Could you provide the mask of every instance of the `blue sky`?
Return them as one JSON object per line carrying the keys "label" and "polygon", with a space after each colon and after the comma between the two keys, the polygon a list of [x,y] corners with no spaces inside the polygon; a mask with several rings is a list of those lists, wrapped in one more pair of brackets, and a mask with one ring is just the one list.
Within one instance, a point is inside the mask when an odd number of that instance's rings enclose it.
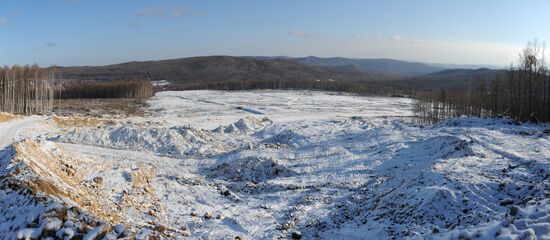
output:
{"label": "blue sky", "polygon": [[160,1],[130,0],[35,0],[0,0],[0,65],[35,63],[43,65],[105,65],[119,62],[163,59],[207,55],[270,55],[305,56],[312,55],[324,57],[336,56],[360,58],[388,58],[439,63],[506,65],[515,58],[527,41],[534,38],[550,41],[550,0],[388,0],[382,1],[356,0],[232,0]]}

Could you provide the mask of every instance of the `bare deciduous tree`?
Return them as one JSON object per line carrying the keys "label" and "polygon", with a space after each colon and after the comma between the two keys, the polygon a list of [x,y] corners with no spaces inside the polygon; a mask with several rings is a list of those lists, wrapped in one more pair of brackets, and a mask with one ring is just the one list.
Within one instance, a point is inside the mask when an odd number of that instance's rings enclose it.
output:
{"label": "bare deciduous tree", "polygon": [[36,65],[20,67],[22,66],[5,67],[0,69],[0,111],[18,114],[44,114],[51,113],[53,106],[53,84],[56,75],[54,70],[45,70],[40,68]]}
{"label": "bare deciduous tree", "polygon": [[[545,61],[545,46],[535,40],[529,42],[519,57],[517,66],[511,65],[507,75],[500,76],[488,84],[482,79],[478,79],[470,88],[444,92],[439,90],[417,94],[415,113],[422,122],[433,123],[448,118],[462,115],[484,117],[508,116],[520,121],[550,122],[550,73]],[[443,113],[440,109],[446,109]]]}

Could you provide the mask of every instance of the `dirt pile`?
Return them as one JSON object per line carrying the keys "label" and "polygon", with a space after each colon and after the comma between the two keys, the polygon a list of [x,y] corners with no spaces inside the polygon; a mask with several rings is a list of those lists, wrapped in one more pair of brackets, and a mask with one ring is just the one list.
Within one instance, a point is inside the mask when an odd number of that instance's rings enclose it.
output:
{"label": "dirt pile", "polygon": [[247,181],[256,183],[261,182],[279,177],[286,177],[295,175],[297,173],[282,165],[276,160],[272,158],[265,158],[250,157],[246,158],[238,159],[222,163],[212,168],[211,171],[210,177],[223,179],[236,182],[243,181]]}
{"label": "dirt pile", "polygon": [[22,117],[15,115],[11,114],[2,112],[0,112],[0,122],[5,122],[16,119],[20,119]]}

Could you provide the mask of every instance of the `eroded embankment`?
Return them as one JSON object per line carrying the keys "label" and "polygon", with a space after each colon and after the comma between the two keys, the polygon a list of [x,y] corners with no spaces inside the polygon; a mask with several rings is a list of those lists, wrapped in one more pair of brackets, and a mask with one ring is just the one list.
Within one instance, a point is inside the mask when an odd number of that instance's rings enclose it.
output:
{"label": "eroded embankment", "polygon": [[0,229],[0,235],[2,239],[37,239],[47,237],[52,237],[72,239],[72,237],[88,239],[94,239],[105,236],[129,236],[129,231],[122,232],[122,225],[118,226],[118,234],[113,228],[121,219],[115,206],[102,201],[102,193],[97,181],[89,181],[83,178],[84,169],[78,169],[82,165],[79,161],[68,155],[54,143],[36,140],[24,140],[5,150],[1,163],[1,188],[2,194],[1,215],[3,219]]}
{"label": "eroded embankment", "polygon": [[[122,213],[124,209],[133,208],[146,212],[156,208],[160,213],[162,208],[150,184],[154,174],[149,166],[135,165],[130,173],[131,185],[117,201],[104,197],[108,195],[105,191],[103,176],[89,176],[97,167],[94,161],[70,154],[60,145],[52,141],[46,136],[33,136],[17,142],[0,151],[0,239],[41,239],[49,237],[65,239],[113,239],[126,237],[139,239],[148,236],[166,237],[176,234],[163,231],[155,231],[155,220],[151,221],[150,228],[136,229],[134,224]],[[56,118],[38,123],[53,126],[73,127],[78,126],[103,125],[103,120],[64,119]]]}

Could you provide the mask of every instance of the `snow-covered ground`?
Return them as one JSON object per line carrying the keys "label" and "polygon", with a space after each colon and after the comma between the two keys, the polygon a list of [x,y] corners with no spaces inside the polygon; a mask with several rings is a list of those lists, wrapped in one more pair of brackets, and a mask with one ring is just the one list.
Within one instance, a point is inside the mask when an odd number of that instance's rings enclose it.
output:
{"label": "snow-covered ground", "polygon": [[329,119],[356,116],[382,117],[387,116],[411,116],[411,100],[406,98],[392,98],[364,97],[332,92],[300,91],[246,91],[238,92],[216,91],[205,91],[194,91],[176,92],[170,91],[157,93],[156,97],[149,101],[152,110],[156,111],[155,120],[164,120],[173,125],[189,125],[206,129],[212,129],[222,125],[227,125],[237,121],[245,116],[260,118],[267,117],[276,122],[303,121]]}
{"label": "snow-covered ground", "polygon": [[[311,239],[384,239],[388,238],[469,239],[550,239],[550,125],[518,125],[506,119],[456,118],[431,126],[420,126],[410,123],[411,100],[402,98],[360,97],[346,94],[309,91],[255,91],[233,92],[211,91],[160,92],[150,102],[151,116],[122,119],[79,126],[67,126],[46,117],[32,117],[0,123],[1,144],[8,146],[0,152],[0,240],[48,233],[59,236],[100,234],[110,238],[129,236],[144,238],[151,234],[164,239],[182,239],[188,236],[194,239],[260,239],[294,238]],[[67,216],[61,217],[57,213],[64,208]],[[33,191],[19,191],[26,186]]]}

